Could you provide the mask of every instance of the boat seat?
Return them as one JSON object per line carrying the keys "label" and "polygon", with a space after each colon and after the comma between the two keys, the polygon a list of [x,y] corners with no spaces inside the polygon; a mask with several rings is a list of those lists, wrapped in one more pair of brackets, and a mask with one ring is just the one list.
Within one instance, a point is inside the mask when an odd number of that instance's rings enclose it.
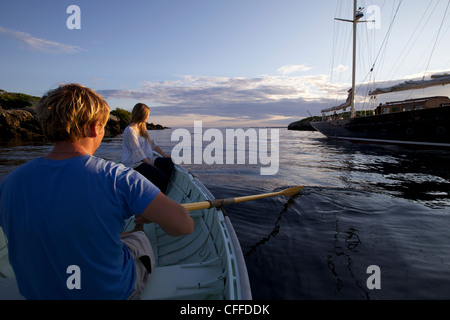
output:
{"label": "boat seat", "polygon": [[0,300],[23,300],[24,298],[20,295],[13,270],[9,262],[7,240],[5,234],[0,226]]}
{"label": "boat seat", "polygon": [[0,278],[0,300],[24,300],[24,298],[19,292],[18,286],[15,278]]}
{"label": "boat seat", "polygon": [[206,262],[160,267],[156,267],[152,276],[141,296],[141,300],[148,300],[153,299],[162,300],[185,299],[187,296],[190,299],[220,299],[223,297],[224,283],[224,276],[223,278],[221,263],[219,259],[214,259]]}
{"label": "boat seat", "polygon": [[[209,262],[195,264],[159,267],[155,268],[153,275],[143,292],[141,298],[143,300],[165,300],[182,299],[188,296],[192,300],[194,295],[198,299],[221,299],[224,288],[224,281],[218,260],[205,266]],[[24,298],[19,292],[15,278],[0,278],[0,300],[24,300]]]}

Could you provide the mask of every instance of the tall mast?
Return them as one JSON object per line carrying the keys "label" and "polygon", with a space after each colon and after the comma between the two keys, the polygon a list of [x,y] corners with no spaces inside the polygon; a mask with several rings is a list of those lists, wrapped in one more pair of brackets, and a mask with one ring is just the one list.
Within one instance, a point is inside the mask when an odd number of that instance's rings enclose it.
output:
{"label": "tall mast", "polygon": [[354,0],[353,7],[353,45],[352,66],[352,82],[351,103],[351,116],[353,119],[356,115],[355,106],[355,84],[356,62],[356,43],[357,21],[357,0]]}
{"label": "tall mast", "polygon": [[334,19],[337,20],[353,23],[353,41],[352,64],[352,86],[350,103],[351,109],[351,118],[355,117],[356,113],[355,108],[355,85],[356,79],[355,81],[356,73],[356,44],[357,22],[368,22],[366,21],[357,21],[363,17],[362,8],[357,9],[357,0],[353,0],[353,18],[352,20],[337,18]]}

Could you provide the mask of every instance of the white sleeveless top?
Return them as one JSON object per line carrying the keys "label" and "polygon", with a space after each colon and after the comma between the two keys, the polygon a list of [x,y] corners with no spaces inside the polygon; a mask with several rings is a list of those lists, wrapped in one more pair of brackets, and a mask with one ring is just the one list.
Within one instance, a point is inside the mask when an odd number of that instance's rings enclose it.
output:
{"label": "white sleeveless top", "polygon": [[157,147],[158,145],[154,140],[150,139],[151,143],[144,137],[140,136],[135,130],[127,126],[124,131],[123,136],[123,151],[121,161],[124,165],[128,167],[135,168],[141,164],[143,159],[148,158],[153,164],[155,157],[153,154],[153,149]]}

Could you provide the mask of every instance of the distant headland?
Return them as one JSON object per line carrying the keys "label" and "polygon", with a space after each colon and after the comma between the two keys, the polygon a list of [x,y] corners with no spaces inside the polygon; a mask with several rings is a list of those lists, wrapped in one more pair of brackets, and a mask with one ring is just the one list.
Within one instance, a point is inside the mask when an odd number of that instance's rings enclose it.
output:
{"label": "distant headland", "polygon": [[323,119],[322,118],[322,117],[317,116],[314,116],[306,118],[290,123],[288,126],[288,130],[310,131],[315,131],[315,129],[311,126],[310,122]]}

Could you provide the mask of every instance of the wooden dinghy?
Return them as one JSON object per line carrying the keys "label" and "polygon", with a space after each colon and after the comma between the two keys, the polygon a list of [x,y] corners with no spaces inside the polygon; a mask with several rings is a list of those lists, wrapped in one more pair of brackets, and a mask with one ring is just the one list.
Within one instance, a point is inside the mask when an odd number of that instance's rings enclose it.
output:
{"label": "wooden dinghy", "polygon": [[[144,229],[152,245],[156,260],[154,273],[142,295],[141,299],[184,299],[191,300],[204,299],[247,300],[251,299],[251,291],[246,266],[239,242],[229,219],[224,213],[223,209],[211,208],[195,211],[190,213],[195,222],[194,231],[190,236],[174,237],[165,234],[157,224],[147,224]],[[179,203],[189,203],[215,199],[209,191],[202,183],[186,170],[180,166],[176,166],[167,190],[167,195]],[[0,227],[0,299],[20,299],[12,268],[9,263],[8,256],[7,241]],[[135,227],[131,218],[126,225],[125,231],[131,230]]]}

